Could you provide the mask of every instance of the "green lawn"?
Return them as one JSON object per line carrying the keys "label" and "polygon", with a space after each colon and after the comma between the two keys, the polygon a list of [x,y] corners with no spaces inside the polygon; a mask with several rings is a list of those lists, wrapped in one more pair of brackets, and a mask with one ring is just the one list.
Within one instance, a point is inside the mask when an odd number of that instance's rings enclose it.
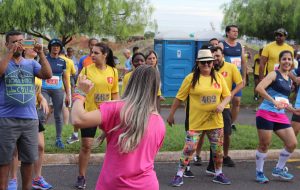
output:
{"label": "green lawn", "polygon": [[[237,131],[232,133],[232,139],[231,148],[232,150],[249,149],[256,149],[258,141],[256,129],[254,126],[239,125]],[[165,139],[164,144],[161,151],[178,151],[182,150],[184,144],[185,138],[185,131],[183,125],[175,125],[174,127],[166,126],[167,130]],[[54,125],[47,125],[46,128],[45,135],[46,153],[79,153],[80,146],[80,142],[75,143],[70,145],[65,144],[65,150],[58,149],[54,146],[55,134],[55,129]],[[272,143],[270,149],[278,149],[282,148],[282,142],[274,135]],[[63,132],[63,136],[64,142],[72,132],[73,128],[69,125],[64,127]],[[101,146],[92,152],[96,153],[101,153],[105,151],[105,144]],[[206,137],[204,148],[204,150],[208,150],[208,141]],[[298,136],[298,141],[300,140],[300,136]]]}

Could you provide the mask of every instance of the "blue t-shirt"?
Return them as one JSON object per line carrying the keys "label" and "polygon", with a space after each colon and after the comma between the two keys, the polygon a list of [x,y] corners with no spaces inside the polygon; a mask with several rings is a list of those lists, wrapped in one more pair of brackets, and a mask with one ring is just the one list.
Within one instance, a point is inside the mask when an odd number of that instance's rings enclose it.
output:
{"label": "blue t-shirt", "polygon": [[242,59],[242,47],[240,43],[238,41],[237,44],[233,47],[231,46],[224,41],[223,40],[224,51],[223,49],[225,61],[236,65],[241,73],[242,67],[241,68]]}
{"label": "blue t-shirt", "polygon": [[16,64],[13,60],[9,61],[7,68],[4,74],[0,78],[0,117],[30,119],[38,119],[36,109],[35,84],[35,76],[41,70],[41,66],[36,60],[26,59],[22,58],[19,64]]}
{"label": "blue t-shirt", "polygon": [[[78,72],[80,70],[80,72],[83,68],[83,61],[85,60],[88,55],[85,55],[81,57],[78,64]],[[80,73],[78,73],[78,74],[79,74]]]}
{"label": "blue t-shirt", "polygon": [[46,56],[46,57],[51,67],[53,75],[51,79],[42,80],[42,89],[62,89],[63,84],[62,80],[62,76],[64,72],[66,69],[66,64],[65,60],[59,57],[57,58],[53,58],[49,55]]}
{"label": "blue t-shirt", "polygon": [[[288,99],[289,96],[291,92],[291,89],[292,83],[290,78],[287,80],[282,77],[281,73],[277,70],[276,71],[276,77],[275,81],[272,82],[266,90],[269,95],[273,98],[275,99],[275,97],[282,97]],[[273,103],[268,100],[264,99],[259,108],[259,109],[273,112],[280,113],[285,113],[283,109],[277,110],[279,109],[275,108]]]}
{"label": "blue t-shirt", "polygon": [[129,58],[125,61],[125,67],[128,71],[132,70],[131,59],[131,57]]}

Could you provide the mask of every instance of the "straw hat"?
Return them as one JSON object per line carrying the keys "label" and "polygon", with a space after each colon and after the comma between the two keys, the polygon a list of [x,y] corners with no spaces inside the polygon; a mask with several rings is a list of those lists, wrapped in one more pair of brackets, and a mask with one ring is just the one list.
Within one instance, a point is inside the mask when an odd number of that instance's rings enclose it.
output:
{"label": "straw hat", "polygon": [[215,60],[212,55],[211,51],[208,49],[200,49],[198,52],[197,58],[196,61],[211,61]]}

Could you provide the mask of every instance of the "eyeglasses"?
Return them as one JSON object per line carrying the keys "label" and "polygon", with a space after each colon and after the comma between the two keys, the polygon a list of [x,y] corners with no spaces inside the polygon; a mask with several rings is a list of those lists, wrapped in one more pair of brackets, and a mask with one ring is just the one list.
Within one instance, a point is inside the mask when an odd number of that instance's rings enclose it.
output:
{"label": "eyeglasses", "polygon": [[210,60],[211,61],[197,61],[200,62],[201,65],[204,65],[207,64],[209,65],[214,62]]}

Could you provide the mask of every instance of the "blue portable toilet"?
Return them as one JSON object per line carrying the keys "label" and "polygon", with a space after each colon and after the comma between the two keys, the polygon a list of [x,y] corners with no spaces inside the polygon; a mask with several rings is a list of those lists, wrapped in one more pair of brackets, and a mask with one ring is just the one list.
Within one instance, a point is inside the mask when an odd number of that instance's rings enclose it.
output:
{"label": "blue portable toilet", "polygon": [[207,31],[203,30],[205,31],[198,31],[195,33],[196,49],[196,54],[195,54],[197,57],[197,53],[200,48],[204,45],[208,45],[209,44],[209,40],[213,38],[217,38],[219,41],[224,40],[224,37],[219,33],[215,31]]}
{"label": "blue portable toilet", "polygon": [[164,97],[175,97],[182,82],[185,77],[190,73],[195,62],[195,43],[194,36],[187,33],[176,31],[172,31],[168,32],[160,33],[155,36],[154,43],[154,49],[157,53],[158,57],[158,67],[160,72],[161,80],[161,87],[162,93]]}

